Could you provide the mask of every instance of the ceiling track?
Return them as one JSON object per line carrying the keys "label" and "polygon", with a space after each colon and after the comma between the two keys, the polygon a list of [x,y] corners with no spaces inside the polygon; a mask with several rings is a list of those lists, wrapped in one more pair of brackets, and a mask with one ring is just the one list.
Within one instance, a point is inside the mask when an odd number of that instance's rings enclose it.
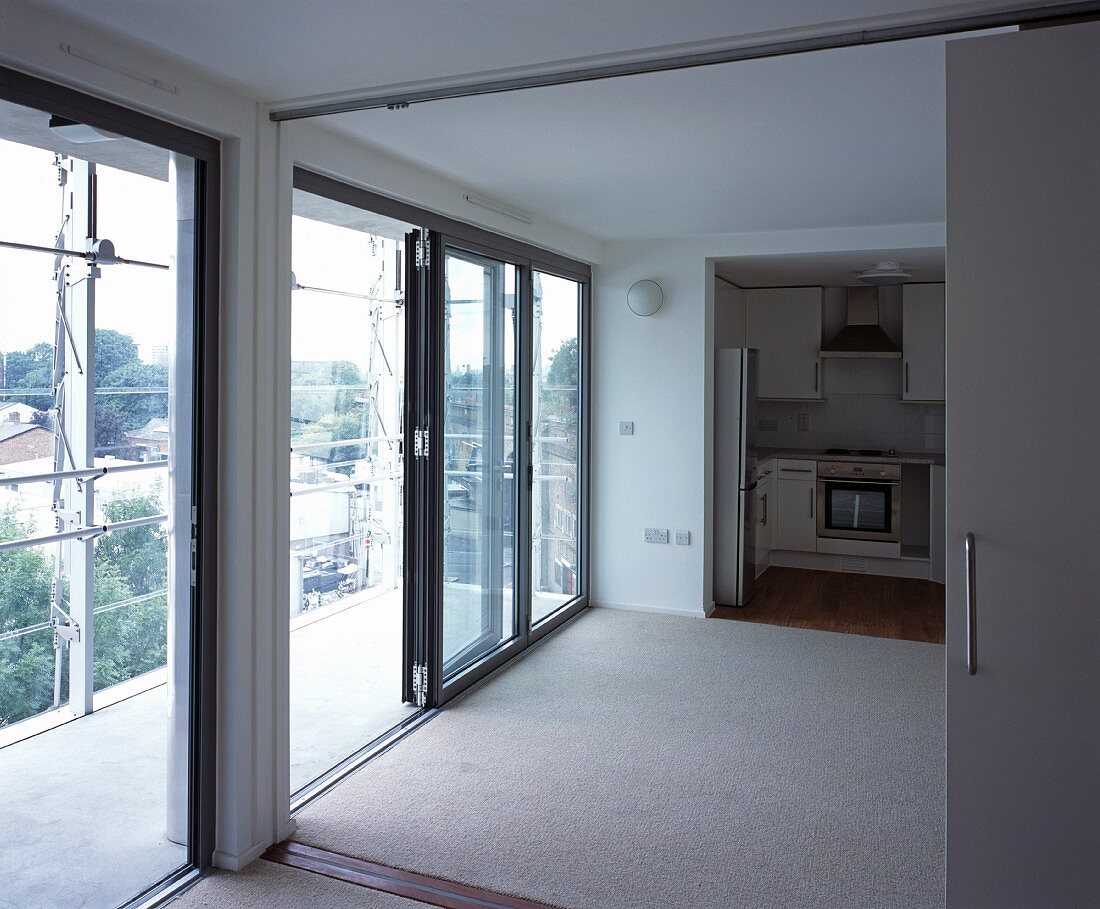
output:
{"label": "ceiling track", "polygon": [[386,92],[335,97],[331,94],[312,101],[276,102],[269,111],[270,120],[279,122],[320,117],[349,112],[384,108],[403,109],[411,104],[546,87],[813,52],[1016,26],[1023,28],[1077,21],[1100,15],[1100,0],[1033,7],[885,27],[835,33],[791,40],[739,45],[624,62],[597,64],[536,74],[515,75],[471,81],[446,83]]}

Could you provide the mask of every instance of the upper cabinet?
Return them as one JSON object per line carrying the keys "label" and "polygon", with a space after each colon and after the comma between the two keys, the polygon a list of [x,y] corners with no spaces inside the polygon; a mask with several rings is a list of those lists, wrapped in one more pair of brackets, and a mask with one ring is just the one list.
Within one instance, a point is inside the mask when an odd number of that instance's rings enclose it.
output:
{"label": "upper cabinet", "polygon": [[822,399],[822,383],[820,359],[823,291],[820,287],[809,288],[775,288],[748,290],[746,304],[746,327],[747,345],[760,351],[758,363],[758,398]]}
{"label": "upper cabinet", "polygon": [[903,330],[902,399],[908,401],[943,401],[945,397],[945,301],[944,284],[910,284],[903,287],[902,308]]}

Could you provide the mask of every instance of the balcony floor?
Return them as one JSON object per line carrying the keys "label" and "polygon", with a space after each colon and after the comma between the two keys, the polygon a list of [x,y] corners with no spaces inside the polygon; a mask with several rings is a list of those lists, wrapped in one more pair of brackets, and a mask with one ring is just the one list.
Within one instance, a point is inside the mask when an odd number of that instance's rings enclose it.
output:
{"label": "balcony floor", "polygon": [[[0,806],[0,909],[57,909],[60,905],[104,909],[120,904],[185,863],[186,849],[166,839],[167,765],[166,685],[156,687],[0,749],[0,777],[6,797]],[[293,619],[290,640],[291,787],[294,792],[417,711],[401,701],[402,601],[400,589],[380,595],[366,592]],[[448,618],[444,631],[445,647],[454,651],[476,634],[482,614],[477,588],[451,589],[448,594]],[[535,612],[549,612],[567,598],[537,594]]]}

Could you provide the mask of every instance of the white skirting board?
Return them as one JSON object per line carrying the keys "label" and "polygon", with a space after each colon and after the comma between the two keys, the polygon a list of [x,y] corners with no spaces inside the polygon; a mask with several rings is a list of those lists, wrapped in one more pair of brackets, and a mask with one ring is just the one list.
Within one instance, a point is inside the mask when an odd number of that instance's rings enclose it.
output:
{"label": "white skirting board", "polygon": [[658,613],[698,618],[706,618],[708,613],[705,607],[701,605],[698,609],[693,609],[636,604],[628,604],[599,601],[594,601],[590,604],[596,608],[603,608],[636,612]]}
{"label": "white skirting board", "polygon": [[929,578],[929,563],[923,560],[887,559],[864,556],[839,555],[811,552],[776,550],[771,553],[770,564],[774,566],[886,576],[925,579]]}

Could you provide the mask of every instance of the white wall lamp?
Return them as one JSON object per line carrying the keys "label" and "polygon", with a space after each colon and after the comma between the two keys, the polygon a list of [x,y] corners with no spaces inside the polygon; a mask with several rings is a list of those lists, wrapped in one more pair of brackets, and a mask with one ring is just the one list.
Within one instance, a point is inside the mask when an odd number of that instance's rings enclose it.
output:
{"label": "white wall lamp", "polygon": [[640,316],[651,316],[661,309],[664,301],[663,288],[655,281],[646,279],[635,282],[629,289],[627,295],[627,303],[632,312]]}

